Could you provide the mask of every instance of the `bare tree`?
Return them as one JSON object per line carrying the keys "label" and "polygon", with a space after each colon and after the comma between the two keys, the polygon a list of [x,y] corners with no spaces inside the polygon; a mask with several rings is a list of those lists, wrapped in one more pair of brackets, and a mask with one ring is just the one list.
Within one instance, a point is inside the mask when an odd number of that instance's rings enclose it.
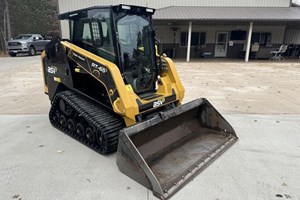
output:
{"label": "bare tree", "polygon": [[7,29],[7,38],[10,39],[11,37],[11,25],[10,21],[9,8],[8,0],[5,1],[6,11],[6,15]]}
{"label": "bare tree", "polygon": [[3,38],[5,45],[6,47],[7,41],[7,32],[6,17],[6,12],[7,8],[5,4],[5,7],[3,17],[3,34],[2,32]]}
{"label": "bare tree", "polygon": [[0,45],[1,43],[0,50],[0,54],[2,51],[2,55],[5,51],[5,46],[3,34],[3,30],[1,26],[0,27],[0,35],[3,37],[0,37]]}
{"label": "bare tree", "polygon": [[5,0],[3,15],[3,22],[2,27],[4,28],[1,28],[0,32],[2,36],[1,41],[1,51],[4,52],[6,48],[7,42],[11,37],[11,28],[9,12],[9,7],[8,0]]}

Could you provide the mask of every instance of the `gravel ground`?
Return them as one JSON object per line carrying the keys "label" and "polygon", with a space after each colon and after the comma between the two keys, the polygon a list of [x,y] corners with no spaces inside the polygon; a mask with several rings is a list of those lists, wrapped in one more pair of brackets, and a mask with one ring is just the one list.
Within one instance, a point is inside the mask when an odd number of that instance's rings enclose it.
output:
{"label": "gravel ground", "polygon": [[43,83],[40,56],[19,56],[14,58],[8,57],[0,57],[0,114],[34,114],[47,113],[50,108],[48,98],[43,92]]}
{"label": "gravel ground", "polygon": [[[300,63],[249,62],[251,63],[237,62],[193,62],[189,63],[181,62],[176,62],[176,65],[186,91],[184,102],[187,102],[197,98],[205,97],[219,110],[223,113],[271,114],[300,114]],[[43,92],[43,83],[40,59],[40,56],[24,56],[15,58],[5,57],[0,59],[0,113],[5,114],[38,114],[47,113],[49,109],[49,101],[47,96]]]}
{"label": "gravel ground", "polygon": [[300,63],[284,63],[262,62],[252,62],[248,63],[240,62],[224,62],[220,63],[212,62],[199,62],[197,63],[177,63],[178,70],[186,90],[186,96],[185,101],[189,101],[201,97],[205,97],[223,113],[236,113],[259,114],[300,114]]}

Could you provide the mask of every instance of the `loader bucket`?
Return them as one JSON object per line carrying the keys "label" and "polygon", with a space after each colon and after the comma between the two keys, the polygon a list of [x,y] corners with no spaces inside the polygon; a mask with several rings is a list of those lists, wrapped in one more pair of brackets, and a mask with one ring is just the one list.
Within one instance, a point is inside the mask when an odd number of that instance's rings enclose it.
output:
{"label": "loader bucket", "polygon": [[146,187],[152,190],[154,195],[161,199],[166,199],[170,197],[217,158],[238,139],[232,127],[206,99],[198,99],[191,102],[164,112],[153,118],[124,129],[120,131],[117,158],[117,165],[122,172]]}

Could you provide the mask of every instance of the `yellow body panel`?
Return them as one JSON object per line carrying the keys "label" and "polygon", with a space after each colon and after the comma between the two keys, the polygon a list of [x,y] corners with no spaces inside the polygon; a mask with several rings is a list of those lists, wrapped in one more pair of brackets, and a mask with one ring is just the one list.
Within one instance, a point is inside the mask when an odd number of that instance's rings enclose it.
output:
{"label": "yellow body panel", "polygon": [[176,96],[178,100],[178,103],[182,103],[180,102],[182,101],[184,96],[185,90],[178,75],[177,71],[173,62],[170,58],[164,57],[163,59],[165,60],[167,65],[167,69],[160,74],[162,85],[159,85],[158,88],[157,92],[161,94],[165,94],[169,93],[172,88],[175,90]]}
{"label": "yellow body panel", "polygon": [[[161,82],[164,84],[158,84],[158,86],[156,94],[161,95],[161,96],[155,99],[147,100],[142,99],[137,95],[135,93],[130,85],[125,85],[123,78],[119,69],[115,64],[81,48],[66,41],[61,41],[62,45],[73,50],[71,51],[77,52],[84,56],[101,64],[106,67],[109,71],[111,75],[116,86],[119,96],[114,102],[111,102],[114,112],[115,112],[123,117],[127,127],[136,123],[136,115],[140,114],[139,107],[137,100],[143,104],[150,103],[168,96],[172,95],[172,88],[176,95],[176,102],[179,103],[182,101],[184,94],[184,89],[179,78],[176,70],[174,64],[171,59],[165,58],[167,65],[167,70],[161,74]],[[109,96],[113,95],[114,91],[108,91],[105,85],[101,81],[100,79],[95,76],[91,73],[87,71],[88,73],[102,83],[105,87]],[[84,69],[81,65],[80,68]],[[153,107],[152,109],[157,109]]]}

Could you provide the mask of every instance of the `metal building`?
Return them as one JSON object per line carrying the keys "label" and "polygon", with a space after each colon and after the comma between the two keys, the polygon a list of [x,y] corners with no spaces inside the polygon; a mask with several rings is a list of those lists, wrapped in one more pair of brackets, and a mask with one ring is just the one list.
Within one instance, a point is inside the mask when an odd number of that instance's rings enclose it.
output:
{"label": "metal building", "polygon": [[[129,4],[151,7],[156,9],[154,17],[154,21],[157,32],[157,37],[160,42],[160,50],[169,56],[175,58],[184,58],[188,61],[194,58],[209,58],[213,57],[240,58],[244,58],[247,62],[249,58],[268,58],[271,56],[270,52],[278,48],[283,44],[289,44],[289,55],[295,57],[300,55],[300,7],[292,6],[292,0],[262,0],[258,1],[254,0],[243,1],[239,0],[169,0],[163,1],[153,0],[149,1],[127,0],[91,0],[87,1],[77,0],[59,0],[59,12],[62,13],[87,7],[98,5]],[[62,38],[69,38],[68,25],[66,22],[61,22]]]}

